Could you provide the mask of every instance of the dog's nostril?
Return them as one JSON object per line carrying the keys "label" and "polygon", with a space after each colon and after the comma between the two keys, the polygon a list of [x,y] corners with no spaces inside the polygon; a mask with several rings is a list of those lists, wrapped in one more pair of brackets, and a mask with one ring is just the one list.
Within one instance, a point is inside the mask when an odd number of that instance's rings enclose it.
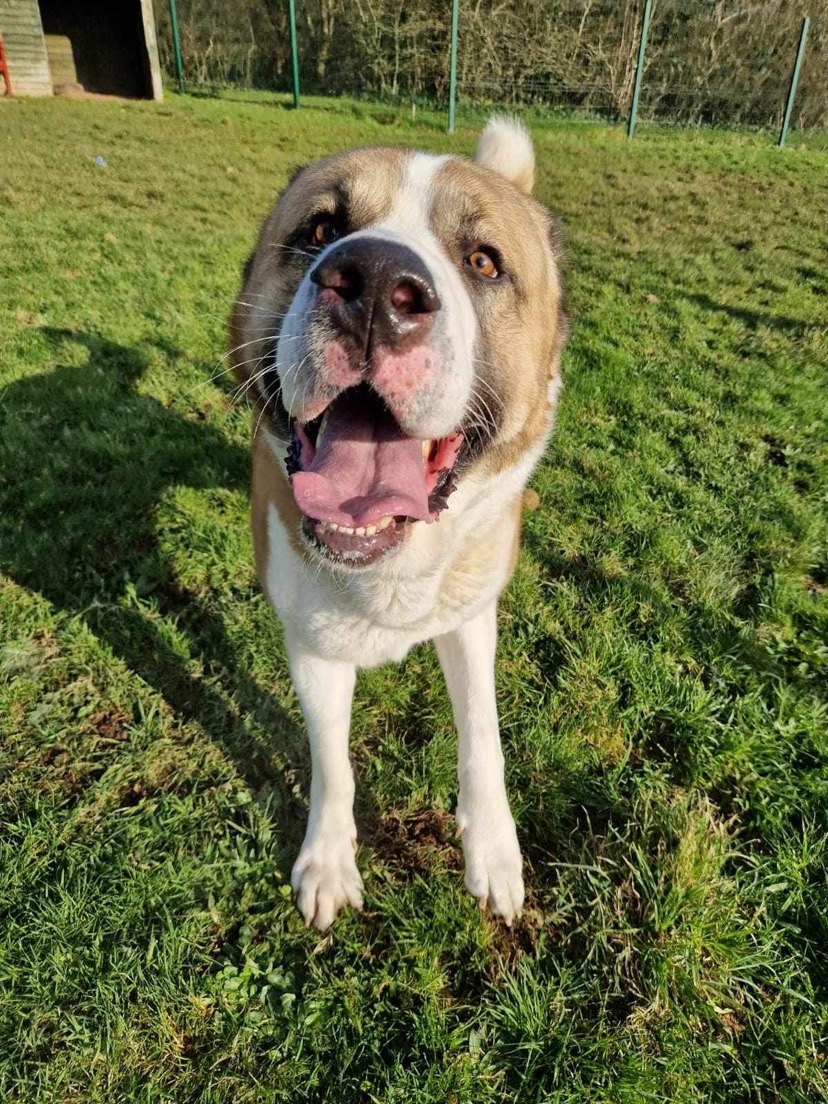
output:
{"label": "dog's nostril", "polygon": [[336,266],[324,264],[312,274],[311,279],[323,290],[330,290],[346,302],[354,301],[362,294],[365,284],[364,278],[358,267],[351,265]]}
{"label": "dog's nostril", "polygon": [[359,268],[354,265],[348,265],[341,268],[338,273],[339,281],[338,291],[342,298],[349,302],[359,298],[365,288],[365,279]]}
{"label": "dog's nostril", "polygon": [[401,281],[392,288],[389,298],[392,309],[399,315],[409,315],[431,313],[439,308],[439,301],[435,293],[428,286],[422,286],[416,281],[406,279]]}
{"label": "dog's nostril", "polygon": [[393,309],[400,314],[422,313],[423,309],[422,296],[412,284],[405,282],[401,282],[393,288],[390,294],[390,302]]}

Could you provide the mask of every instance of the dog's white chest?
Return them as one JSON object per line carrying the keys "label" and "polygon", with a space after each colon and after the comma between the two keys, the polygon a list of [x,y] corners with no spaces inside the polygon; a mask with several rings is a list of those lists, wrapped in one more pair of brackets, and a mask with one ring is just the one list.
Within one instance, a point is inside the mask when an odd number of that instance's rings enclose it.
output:
{"label": "dog's white chest", "polygon": [[[447,608],[435,600],[442,576],[424,572],[416,581],[364,587],[348,586],[326,571],[313,568],[296,556],[275,507],[269,507],[267,532],[268,550],[265,583],[267,594],[289,633],[304,640],[315,653],[331,659],[348,660],[360,667],[375,666],[388,661],[401,661],[413,645],[450,631],[470,615],[470,603]],[[486,593],[476,592],[474,606],[487,599]]]}

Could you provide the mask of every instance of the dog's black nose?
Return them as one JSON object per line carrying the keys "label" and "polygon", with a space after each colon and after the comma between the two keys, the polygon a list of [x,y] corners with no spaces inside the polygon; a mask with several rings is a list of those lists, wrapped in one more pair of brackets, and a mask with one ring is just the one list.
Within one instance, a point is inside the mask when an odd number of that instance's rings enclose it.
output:
{"label": "dog's black nose", "polygon": [[325,305],[335,326],[358,342],[361,349],[367,350],[377,344],[397,351],[424,337],[441,305],[430,272],[419,256],[407,246],[372,237],[359,237],[353,240],[346,239],[329,251],[311,272],[310,278],[320,288],[319,301]]}

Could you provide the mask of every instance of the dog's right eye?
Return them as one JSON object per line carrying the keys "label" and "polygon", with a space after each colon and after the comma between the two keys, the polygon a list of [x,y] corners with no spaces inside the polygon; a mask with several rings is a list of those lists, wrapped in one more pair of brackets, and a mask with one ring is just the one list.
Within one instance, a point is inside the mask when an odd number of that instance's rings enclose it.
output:
{"label": "dog's right eye", "polygon": [[341,236],[341,228],[339,222],[333,215],[318,215],[311,226],[310,241],[313,246],[321,249],[335,241]]}
{"label": "dog's right eye", "polygon": [[496,256],[492,251],[478,249],[465,258],[465,263],[477,274],[488,279],[495,279],[500,275],[499,266]]}

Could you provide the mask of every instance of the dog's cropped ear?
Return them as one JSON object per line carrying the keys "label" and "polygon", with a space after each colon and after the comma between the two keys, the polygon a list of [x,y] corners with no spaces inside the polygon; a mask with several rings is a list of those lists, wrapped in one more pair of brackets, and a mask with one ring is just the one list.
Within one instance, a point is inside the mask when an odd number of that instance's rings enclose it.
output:
{"label": "dog's cropped ear", "polygon": [[533,188],[535,160],[531,138],[523,125],[516,118],[495,115],[489,121],[480,136],[475,153],[474,160],[484,166],[506,177],[524,193],[530,194]]}
{"label": "dog's cropped ear", "polygon": [[247,258],[242,267],[241,272],[241,285],[242,289],[245,287],[251,275],[256,254],[254,250]]}
{"label": "dog's cropped ear", "polygon": [[248,310],[246,299],[246,289],[256,258],[257,251],[255,248],[247,258],[242,267],[239,291],[230,314],[229,325],[229,356],[234,374],[241,383],[245,382],[251,374],[248,366],[252,361],[241,351],[245,348],[243,332],[243,328]]}
{"label": "dog's cropped ear", "polygon": [[304,163],[297,166],[292,170],[289,178],[284,187],[283,191],[287,190],[309,166],[309,163]]}

